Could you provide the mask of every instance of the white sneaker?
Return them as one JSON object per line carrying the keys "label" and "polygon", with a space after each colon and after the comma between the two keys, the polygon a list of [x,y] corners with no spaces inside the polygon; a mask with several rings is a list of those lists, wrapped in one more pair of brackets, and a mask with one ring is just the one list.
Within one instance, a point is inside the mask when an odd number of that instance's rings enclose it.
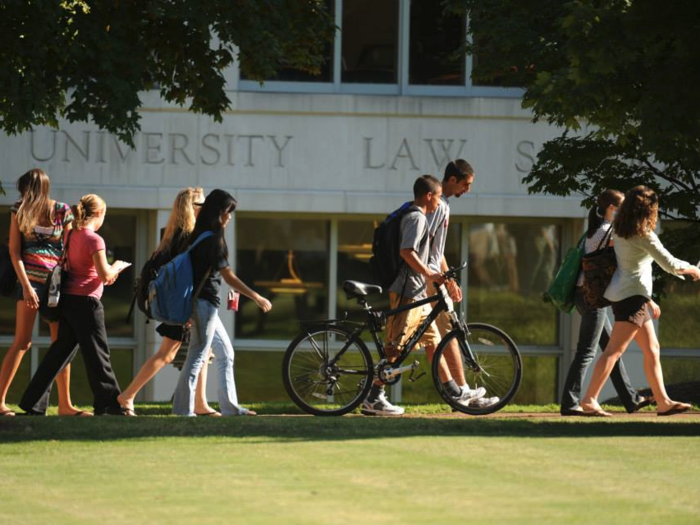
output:
{"label": "white sneaker", "polygon": [[477,399],[473,399],[469,401],[468,406],[476,408],[484,408],[489,407],[499,402],[500,398],[496,396],[491,397],[482,397]]}
{"label": "white sneaker", "polygon": [[467,387],[461,387],[461,391],[460,395],[456,396],[455,399],[460,405],[466,406],[470,406],[470,402],[474,400],[482,398],[486,393],[485,388],[481,387],[472,390]]}
{"label": "white sneaker", "polygon": [[398,416],[404,414],[404,409],[401,407],[393,405],[387,400],[384,392],[382,392],[378,395],[377,399],[371,402],[367,398],[363,403],[361,409],[361,413],[365,415],[392,416]]}

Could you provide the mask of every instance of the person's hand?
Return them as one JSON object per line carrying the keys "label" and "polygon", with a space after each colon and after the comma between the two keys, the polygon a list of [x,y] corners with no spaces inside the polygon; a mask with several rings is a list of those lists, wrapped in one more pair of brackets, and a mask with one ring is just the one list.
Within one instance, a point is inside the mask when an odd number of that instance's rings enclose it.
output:
{"label": "person's hand", "polygon": [[444,283],[445,279],[442,273],[433,273],[432,271],[425,276],[425,277],[428,282],[433,282],[437,285],[440,285]]}
{"label": "person's hand", "polygon": [[452,300],[457,303],[462,301],[463,297],[461,288],[460,288],[455,280],[449,280],[445,283]]}
{"label": "person's hand", "polygon": [[257,295],[254,300],[255,302],[261,310],[265,313],[269,312],[272,308],[272,306],[271,302],[267,299],[259,295]]}
{"label": "person's hand", "polygon": [[659,305],[652,300],[650,300],[649,303],[649,307],[651,311],[651,316],[653,319],[657,319],[660,317],[661,313],[661,309]]}
{"label": "person's hand", "polygon": [[39,300],[38,296],[36,292],[32,286],[23,287],[23,298],[25,302],[31,309],[36,310],[39,308]]}
{"label": "person's hand", "polygon": [[697,281],[700,280],[700,269],[696,266],[694,266],[684,271],[685,275],[689,275],[692,279],[693,281]]}

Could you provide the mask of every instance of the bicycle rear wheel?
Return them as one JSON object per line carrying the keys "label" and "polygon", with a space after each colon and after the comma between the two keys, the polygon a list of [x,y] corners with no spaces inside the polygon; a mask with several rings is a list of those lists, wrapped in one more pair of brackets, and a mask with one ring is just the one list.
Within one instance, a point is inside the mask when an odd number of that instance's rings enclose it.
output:
{"label": "bicycle rear wheel", "polygon": [[373,362],[370,352],[362,341],[345,330],[335,327],[327,327],[317,331],[301,334],[291,342],[285,353],[282,370],[284,385],[290,397],[301,409],[310,414],[322,416],[336,416],[345,414],[356,408],[367,397],[373,378]]}
{"label": "bicycle rear wheel", "polygon": [[[522,359],[516,345],[508,335],[497,327],[480,323],[467,324],[469,334],[464,338],[462,331],[457,329],[450,332],[443,338],[434,355],[432,370],[435,385],[442,398],[455,410],[472,415],[483,415],[495,412],[507,405],[517,392],[522,378]],[[461,364],[467,384],[472,390],[482,386],[487,390],[484,399],[497,397],[498,401],[488,405],[478,402],[466,406],[457,402],[444,388],[439,373],[439,362],[447,355],[447,363]],[[457,343],[459,350],[457,359],[452,358],[453,341]],[[475,362],[469,362],[469,349],[474,357]],[[457,373],[454,364],[451,368],[453,376]]]}

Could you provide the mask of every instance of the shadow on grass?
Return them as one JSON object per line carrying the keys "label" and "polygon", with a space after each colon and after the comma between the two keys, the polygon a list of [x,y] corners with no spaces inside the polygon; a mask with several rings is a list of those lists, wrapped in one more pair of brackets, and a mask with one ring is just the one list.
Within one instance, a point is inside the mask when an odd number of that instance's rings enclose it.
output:
{"label": "shadow on grass", "polygon": [[696,418],[671,421],[643,420],[596,421],[576,419],[517,418],[513,419],[411,417],[394,419],[357,417],[325,418],[305,417],[280,417],[186,418],[142,416],[138,418],[101,417],[97,418],[20,417],[0,421],[0,451],[3,443],[42,441],[115,441],[133,439],[185,438],[230,438],[238,440],[293,441],[335,441],[423,436],[550,438],[632,437],[649,437],[700,436],[700,421]]}

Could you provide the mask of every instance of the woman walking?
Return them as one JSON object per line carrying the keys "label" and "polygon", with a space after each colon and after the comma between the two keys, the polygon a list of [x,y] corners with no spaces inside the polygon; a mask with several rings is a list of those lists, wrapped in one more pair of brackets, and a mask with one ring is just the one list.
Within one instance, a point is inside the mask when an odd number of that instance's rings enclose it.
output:
{"label": "woman walking", "polygon": [[[157,261],[156,268],[169,261],[187,248],[190,235],[194,227],[196,218],[203,203],[203,188],[191,188],[182,189],[177,195],[161,241],[151,258]],[[157,333],[163,337],[159,350],[147,360],[129,385],[118,397],[120,405],[130,415],[136,415],[134,411],[134,399],[143,386],[149,381],[166,365],[172,363],[178,351],[183,343],[188,343],[190,338],[190,326],[172,325],[161,323],[156,329]],[[200,373],[195,396],[195,413],[199,416],[220,416],[221,414],[209,407],[206,398],[206,382],[208,359],[205,359]]]}
{"label": "woman walking", "polygon": [[194,284],[202,283],[201,290],[194,304],[192,332],[188,353],[176,389],[173,404],[173,414],[185,416],[194,416],[194,392],[197,376],[210,347],[215,346],[215,363],[219,379],[218,399],[221,413],[225,416],[242,415],[254,415],[256,413],[238,405],[234,376],[234,354],[230,339],[218,315],[220,289],[222,278],[230,286],[253,300],[266,313],[273,307],[270,302],[249,288],[231,271],[228,261],[228,251],[223,234],[236,206],[236,201],[229,193],[216,188],[206,198],[196,221],[194,230],[190,238],[193,243],[203,232],[212,231],[214,235],[204,240],[190,252],[192,257]]}
{"label": "woman walking", "polygon": [[612,304],[615,321],[609,343],[597,361],[589,387],[580,405],[591,416],[612,416],[601,408],[598,402],[598,396],[613,367],[625,351],[631,341],[635,340],[643,352],[645,373],[656,402],[659,416],[671,415],[687,411],[691,408],[691,404],[676,402],[670,399],[665,389],[659,354],[660,349],[651,318],[656,319],[661,315],[661,309],[652,299],[652,262],[656,261],[666,272],[678,275],[686,275],[697,281],[700,277],[700,269],[686,262],[675,258],[665,249],[654,231],[658,217],[658,197],[652,190],[644,186],[638,186],[628,191],[614,223],[617,268],[604,295]]}
{"label": "woman walking", "polygon": [[63,286],[59,305],[60,317],[57,339],[51,346],[32,379],[19,404],[26,413],[32,415],[45,415],[49,402],[51,385],[58,372],[71,362],[79,344],[85,364],[89,383],[94,396],[94,415],[110,414],[115,415],[125,415],[116,399],[120,391],[112,368],[104,320],[104,310],[100,300],[105,285],[112,285],[120,274],[129,264],[120,260],[108,265],[104,240],[97,233],[104,221],[106,213],[106,204],[99,196],[91,194],[82,197],[72,209],[75,220],[75,228],[66,237],[66,253],[67,279]]}
{"label": "woman walking", "polygon": [[[9,234],[9,249],[12,263],[18,278],[15,333],[14,340],[3,360],[0,370],[0,416],[14,416],[15,412],[6,405],[6,396],[22,360],[31,347],[32,331],[37,313],[49,326],[51,341],[55,341],[58,333],[58,314],[55,308],[47,308],[48,293],[47,278],[62,256],[64,244],[64,232],[70,230],[73,217],[69,205],[50,199],[50,179],[42,169],[32,169],[21,176],[16,183],[21,198],[11,208],[11,220]],[[80,411],[73,407],[70,398],[70,366],[66,366],[58,375],[56,379],[58,390],[58,415],[92,416],[90,412]]]}
{"label": "woman walking", "polygon": [[[564,386],[560,410],[561,414],[567,416],[585,415],[579,404],[582,384],[587,370],[595,355],[599,346],[603,348],[607,346],[612,327],[605,308],[593,308],[585,301],[583,288],[584,282],[583,270],[579,275],[575,295],[575,306],[581,318],[577,348],[575,356],[571,363]],[[606,190],[598,197],[596,207],[590,209],[584,249],[585,254],[591,253],[604,244],[611,232],[612,221],[625,196],[617,190]],[[629,414],[651,403],[651,399],[640,396],[631,385],[621,358],[613,367],[610,377],[621,401]],[[610,240],[610,245],[615,244]]]}

